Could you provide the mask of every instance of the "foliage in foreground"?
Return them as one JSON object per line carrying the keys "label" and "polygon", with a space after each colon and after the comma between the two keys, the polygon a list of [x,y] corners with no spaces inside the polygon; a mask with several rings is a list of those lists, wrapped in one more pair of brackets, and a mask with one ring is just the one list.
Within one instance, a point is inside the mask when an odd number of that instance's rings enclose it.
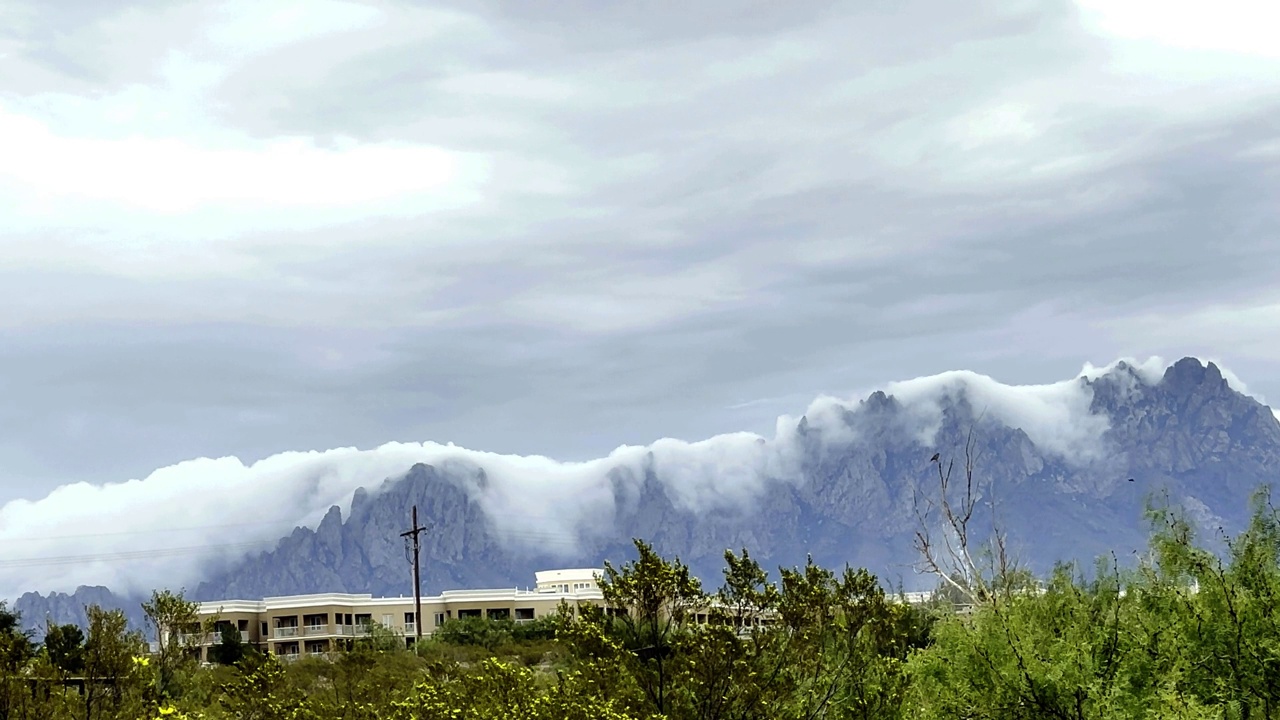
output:
{"label": "foliage in foreground", "polygon": [[[1038,582],[1028,582],[1023,569],[1017,582],[988,582],[982,600],[960,614],[948,606],[913,607],[886,594],[866,570],[831,571],[811,563],[770,576],[746,551],[727,553],[722,587],[709,593],[678,559],[666,559],[638,540],[634,560],[607,568],[601,586],[608,607],[627,607],[625,615],[590,605],[526,627],[489,619],[457,623],[413,651],[387,638],[373,638],[330,660],[308,659],[283,664],[224,639],[226,664],[198,669],[180,649],[145,657],[141,636],[127,632],[122,615],[93,608],[87,635],[68,627],[49,627],[41,644],[27,638],[13,613],[0,612],[0,720],[35,718],[62,720],[184,718],[405,720],[505,718],[535,720],[701,720],[905,718],[1280,718],[1280,520],[1265,491],[1255,498],[1251,524],[1219,558],[1199,545],[1191,524],[1173,508],[1152,508],[1151,552],[1130,568],[1108,559],[1086,573],[1067,565]],[[149,607],[160,623],[189,624],[193,619],[180,595],[158,594]],[[83,695],[62,685],[66,678],[88,676]]]}

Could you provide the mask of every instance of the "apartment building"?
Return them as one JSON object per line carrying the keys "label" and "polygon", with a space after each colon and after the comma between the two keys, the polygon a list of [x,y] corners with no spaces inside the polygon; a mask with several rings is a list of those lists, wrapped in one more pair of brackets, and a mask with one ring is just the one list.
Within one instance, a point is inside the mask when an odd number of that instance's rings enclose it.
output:
{"label": "apartment building", "polygon": [[[374,623],[404,637],[407,645],[416,637],[414,597],[376,598],[368,594],[325,593],[321,594],[272,597],[255,600],[226,600],[201,603],[198,612],[202,620],[215,619],[215,632],[196,639],[201,660],[207,660],[208,648],[219,642],[222,628],[237,627],[243,640],[265,652],[291,659],[306,654],[319,655],[340,649],[343,642],[370,635]],[[528,589],[449,590],[421,598],[424,636],[432,634],[451,618],[483,617],[527,622],[556,612],[562,601],[575,609],[583,602],[601,603],[603,599],[595,580],[604,572],[597,569],[561,569],[535,572],[535,587]]]}

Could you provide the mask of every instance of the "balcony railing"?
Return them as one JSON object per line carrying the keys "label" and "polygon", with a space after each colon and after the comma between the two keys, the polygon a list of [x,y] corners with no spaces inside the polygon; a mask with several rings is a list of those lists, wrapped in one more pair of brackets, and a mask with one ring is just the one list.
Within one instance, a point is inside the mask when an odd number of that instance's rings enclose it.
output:
{"label": "balcony railing", "polygon": [[295,626],[277,626],[274,633],[274,637],[279,638],[288,638],[297,637],[299,634],[299,627]]}
{"label": "balcony railing", "polygon": [[407,635],[416,635],[416,622],[406,622],[404,626],[404,633]]}
{"label": "balcony railing", "polygon": [[308,625],[304,627],[304,635],[310,636],[327,635],[331,634],[330,626],[326,624],[324,625]]}
{"label": "balcony railing", "polygon": [[371,625],[363,624],[355,625],[337,625],[333,634],[350,637],[356,637],[367,636],[371,634]]}

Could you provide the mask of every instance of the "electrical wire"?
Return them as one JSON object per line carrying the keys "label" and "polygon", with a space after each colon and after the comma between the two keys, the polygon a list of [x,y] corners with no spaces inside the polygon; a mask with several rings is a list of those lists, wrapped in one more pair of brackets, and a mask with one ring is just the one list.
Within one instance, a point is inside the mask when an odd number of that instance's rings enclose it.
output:
{"label": "electrical wire", "polygon": [[260,541],[165,548],[107,553],[20,558],[12,559],[0,559],[0,569],[57,565],[72,565],[99,562],[119,562],[178,556],[202,553],[217,549],[248,549],[270,545],[277,543],[278,539]]}

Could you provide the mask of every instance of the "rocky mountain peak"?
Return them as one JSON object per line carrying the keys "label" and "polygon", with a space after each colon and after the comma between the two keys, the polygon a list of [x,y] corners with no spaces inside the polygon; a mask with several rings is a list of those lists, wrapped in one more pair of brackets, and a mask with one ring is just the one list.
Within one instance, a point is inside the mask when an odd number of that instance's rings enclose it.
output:
{"label": "rocky mountain peak", "polygon": [[[1063,386],[1052,420],[1071,432],[1087,421],[1083,443],[1100,434],[1101,458],[1079,458],[1047,444],[1054,439],[1034,396],[1028,412],[1007,412],[1019,395],[1009,392],[997,401],[969,381],[939,383],[937,395],[908,403],[881,390],[856,403],[832,405],[799,420],[793,448],[799,469],[749,480],[761,482],[742,505],[695,508],[677,500],[681,476],[665,477],[651,447],[648,462],[605,469],[594,492],[612,493],[613,507],[604,506],[586,536],[579,536],[572,513],[513,530],[511,516],[488,515],[483,502],[505,486],[478,462],[420,463],[354,492],[348,514],[331,507],[315,528],[297,528],[270,550],[214,572],[191,596],[211,600],[326,591],[368,592],[393,596],[412,592],[402,537],[413,505],[429,529],[423,543],[424,592],[463,587],[527,586],[535,570],[627,559],[631,537],[648,539],[664,554],[677,555],[711,586],[719,581],[724,549],[746,547],[767,566],[802,564],[808,554],[827,566],[862,565],[894,581],[915,560],[911,536],[917,528],[916,491],[938,481],[932,454],[963,464],[968,433],[975,428],[976,477],[998,502],[1005,530],[1032,565],[1042,569],[1058,560],[1087,560],[1112,549],[1124,555],[1146,543],[1141,507],[1151,494],[1166,491],[1174,501],[1193,504],[1229,530],[1244,521],[1249,493],[1280,475],[1280,422],[1260,403],[1231,389],[1217,365],[1184,357],[1157,377],[1149,369],[1120,362],[1107,373],[1079,378],[1077,386]],[[77,620],[86,601],[107,602],[101,595],[82,588],[72,595],[24,596],[21,601],[37,622],[48,613]],[[548,540],[576,536],[573,556],[551,555]],[[1074,392],[1093,393],[1087,409],[1075,405]],[[1025,429],[1009,418],[1030,418]],[[1006,411],[986,412],[1001,401]]]}
{"label": "rocky mountain peak", "polygon": [[1184,357],[1166,369],[1162,380],[1171,392],[1182,394],[1199,391],[1222,392],[1230,389],[1219,368],[1212,361],[1204,365],[1198,358]]}
{"label": "rocky mountain peak", "polygon": [[883,391],[878,391],[874,392],[860,403],[864,409],[873,412],[878,412],[893,411],[899,407],[897,400]]}
{"label": "rocky mountain peak", "polygon": [[104,586],[78,586],[73,593],[52,592],[45,596],[35,592],[26,592],[14,602],[13,609],[19,613],[24,628],[32,630],[36,638],[42,637],[47,623],[62,624],[69,623],[88,627],[87,607],[93,604],[108,610],[123,610],[131,628],[144,631],[146,620],[141,608],[141,600],[117,595]]}

